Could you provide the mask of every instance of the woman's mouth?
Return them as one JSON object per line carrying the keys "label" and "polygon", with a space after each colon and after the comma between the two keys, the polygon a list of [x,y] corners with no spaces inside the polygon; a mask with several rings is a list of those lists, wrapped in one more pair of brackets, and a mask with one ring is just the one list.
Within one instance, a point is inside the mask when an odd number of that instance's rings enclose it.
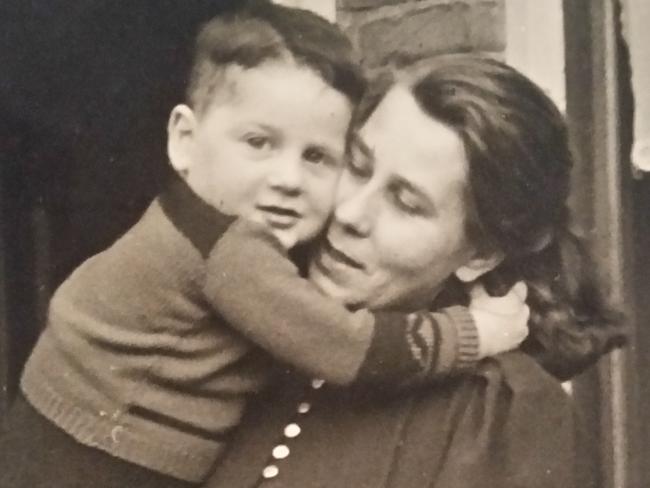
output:
{"label": "woman's mouth", "polygon": [[287,229],[292,227],[301,219],[302,215],[294,209],[290,208],[271,205],[257,205],[256,207],[261,213],[265,222],[271,227],[277,229]]}
{"label": "woman's mouth", "polygon": [[333,246],[329,239],[325,238],[322,247],[322,252],[328,256],[334,261],[341,264],[360,270],[364,270],[365,266],[342,251],[338,249]]}

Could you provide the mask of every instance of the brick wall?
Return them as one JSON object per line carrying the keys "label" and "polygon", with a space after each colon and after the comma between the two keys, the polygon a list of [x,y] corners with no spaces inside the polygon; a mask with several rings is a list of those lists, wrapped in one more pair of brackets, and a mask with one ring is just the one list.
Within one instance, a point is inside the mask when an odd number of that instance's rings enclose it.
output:
{"label": "brick wall", "polygon": [[351,38],[362,54],[364,64],[369,68],[376,68],[389,63],[399,65],[411,63],[434,54],[449,52],[487,52],[502,57],[505,47],[505,0],[337,0],[337,21]]}

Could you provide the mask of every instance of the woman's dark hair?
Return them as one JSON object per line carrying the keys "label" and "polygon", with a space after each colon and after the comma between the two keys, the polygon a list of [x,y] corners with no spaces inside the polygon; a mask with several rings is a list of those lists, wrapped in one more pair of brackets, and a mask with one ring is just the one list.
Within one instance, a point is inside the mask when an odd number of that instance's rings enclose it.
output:
{"label": "woman's dark hair", "polygon": [[531,333],[523,348],[537,358],[546,369],[561,379],[566,379],[593,363],[603,354],[624,343],[624,336],[618,315],[607,308],[594,276],[594,268],[584,245],[570,229],[568,201],[572,160],[565,120],[555,105],[538,86],[513,68],[490,58],[473,55],[448,55],[434,59],[425,76],[419,77],[412,86],[412,93],[423,110],[433,118],[453,128],[463,141],[469,167],[469,200],[471,210],[467,225],[470,238],[485,250],[497,250],[505,256],[501,264],[481,279],[491,294],[501,294],[517,280],[525,280],[529,289],[527,301],[531,310],[530,326]]}

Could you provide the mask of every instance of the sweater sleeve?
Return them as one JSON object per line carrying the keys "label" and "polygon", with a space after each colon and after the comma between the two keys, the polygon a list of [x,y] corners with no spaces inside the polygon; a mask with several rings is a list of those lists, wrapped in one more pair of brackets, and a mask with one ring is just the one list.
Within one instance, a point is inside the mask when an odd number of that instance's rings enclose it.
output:
{"label": "sweater sleeve", "polygon": [[351,311],[333,299],[325,296],[310,282],[302,277],[279,243],[262,228],[241,220],[234,223],[218,241],[208,257],[204,291],[207,299],[228,324],[275,357],[296,367],[303,372],[335,384],[389,384],[402,385],[423,382],[470,366],[476,361],[478,353],[478,336],[469,312],[464,307],[452,307],[436,312],[423,311],[415,313]]}

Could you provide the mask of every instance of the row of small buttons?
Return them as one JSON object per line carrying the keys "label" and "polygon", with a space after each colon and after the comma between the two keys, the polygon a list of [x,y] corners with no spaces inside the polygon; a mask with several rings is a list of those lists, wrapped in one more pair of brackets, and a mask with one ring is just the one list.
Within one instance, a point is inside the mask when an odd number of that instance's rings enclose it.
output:
{"label": "row of small buttons", "polygon": [[[271,454],[274,460],[282,460],[288,457],[290,453],[290,448],[285,444],[278,444],[273,449]],[[283,433],[285,438],[290,439],[296,438],[301,432],[300,424],[293,422],[286,425]],[[276,477],[279,473],[279,467],[275,464],[269,464],[262,470],[262,477],[265,479],[271,479]],[[308,413],[312,407],[311,403],[304,401],[299,403],[296,410],[298,414],[303,415]],[[318,391],[324,384],[324,380],[320,379],[313,379],[311,382],[311,388]]]}

